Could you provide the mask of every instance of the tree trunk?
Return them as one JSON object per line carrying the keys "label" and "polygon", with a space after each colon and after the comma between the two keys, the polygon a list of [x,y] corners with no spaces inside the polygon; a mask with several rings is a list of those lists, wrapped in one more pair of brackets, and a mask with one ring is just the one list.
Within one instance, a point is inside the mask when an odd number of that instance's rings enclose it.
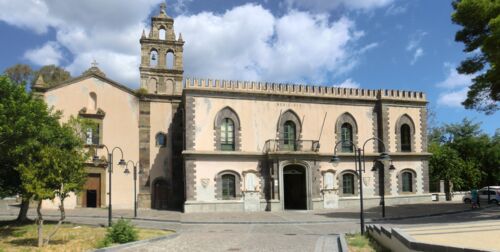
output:
{"label": "tree trunk", "polygon": [[41,211],[42,202],[41,198],[39,201],[38,199],[37,212],[37,218],[36,222],[37,224],[38,242],[38,247],[42,247],[43,245],[43,229],[42,231],[43,225],[43,219]]}
{"label": "tree trunk", "polygon": [[27,221],[28,220],[27,215],[28,209],[29,211],[30,197],[28,197],[22,196],[22,202],[21,200],[20,210],[18,216],[16,220],[17,223],[23,223]]}
{"label": "tree trunk", "polygon": [[49,234],[47,238],[45,241],[45,245],[48,245],[49,243],[49,242],[56,233],[60,227],[62,223],[65,219],[65,218],[64,199],[66,198],[60,197],[60,203],[59,207],[60,213],[60,218],[55,228],[50,235]]}

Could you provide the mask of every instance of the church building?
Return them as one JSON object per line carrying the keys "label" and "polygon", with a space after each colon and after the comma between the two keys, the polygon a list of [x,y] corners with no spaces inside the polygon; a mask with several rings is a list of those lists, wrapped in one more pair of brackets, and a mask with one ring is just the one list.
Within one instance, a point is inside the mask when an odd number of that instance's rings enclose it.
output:
{"label": "church building", "polygon": [[[189,212],[241,211],[279,211],[291,209],[311,210],[355,206],[359,205],[360,183],[362,183],[365,205],[378,206],[381,193],[385,192],[386,205],[430,201],[427,142],[426,138],[427,102],[425,94],[421,92],[381,89],[377,90],[233,80],[221,80],[186,78],[183,67],[183,47],[185,43],[181,34],[174,33],[174,22],[162,4],[158,15],[152,17],[150,31],[141,35],[140,89],[133,90],[113,80],[98,68],[96,64],[76,78],[47,88],[40,78],[33,88],[49,105],[63,112],[63,120],[76,116],[93,120],[96,126],[86,130],[86,145],[96,151],[101,162],[89,161],[86,165],[88,178],[83,190],[64,202],[71,207],[105,207],[109,204],[107,194],[111,191],[113,209],[133,209],[136,195],[139,208],[174,209]],[[361,175],[357,170],[356,151],[359,147],[362,151],[364,159]],[[110,156],[113,164],[111,190],[106,161]],[[390,160],[378,161],[380,153],[388,153]],[[329,162],[335,154],[341,160],[337,163]],[[124,167],[117,164],[122,157],[128,164]],[[135,176],[132,167],[137,167]]]}

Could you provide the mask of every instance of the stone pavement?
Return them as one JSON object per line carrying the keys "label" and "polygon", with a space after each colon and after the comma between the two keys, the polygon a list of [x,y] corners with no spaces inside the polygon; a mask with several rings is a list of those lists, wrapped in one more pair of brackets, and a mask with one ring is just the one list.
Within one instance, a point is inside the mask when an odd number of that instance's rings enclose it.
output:
{"label": "stone pavement", "polygon": [[[310,223],[334,223],[359,219],[359,208],[346,208],[344,209],[304,211],[253,212],[196,213],[183,213],[175,211],[149,210],[139,210],[137,220],[142,220],[146,221],[151,220],[165,222],[191,224],[232,224],[255,223],[265,224]],[[442,214],[466,211],[470,210],[470,205],[454,202],[431,202],[433,203],[386,206],[386,219],[393,219],[408,218]],[[95,219],[106,218],[108,213],[107,209],[93,208],[78,208],[66,210],[66,216],[69,218],[91,218]],[[381,219],[381,207],[365,208],[365,217],[367,221],[373,220],[374,221]],[[133,210],[113,210],[113,217],[133,218]],[[19,208],[11,206],[5,212],[0,210],[0,217],[6,218],[10,216],[13,218],[17,215]],[[43,210],[43,215],[49,217],[58,217],[60,213],[56,210]],[[32,216],[36,215],[35,209],[30,209],[27,215]]]}
{"label": "stone pavement", "polygon": [[500,236],[500,220],[490,220],[486,221],[480,221],[473,223],[442,225],[408,228],[404,228],[403,232],[407,234],[416,240],[422,242],[457,247],[485,250],[491,250],[500,251],[500,243],[497,241]]}

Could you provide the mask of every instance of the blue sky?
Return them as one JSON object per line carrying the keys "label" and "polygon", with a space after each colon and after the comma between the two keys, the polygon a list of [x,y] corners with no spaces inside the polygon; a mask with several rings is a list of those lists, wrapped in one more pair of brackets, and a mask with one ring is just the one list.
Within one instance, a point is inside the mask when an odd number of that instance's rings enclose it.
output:
{"label": "blue sky", "polygon": [[[427,93],[430,108],[435,114],[435,123],[448,123],[461,121],[465,116],[481,123],[484,131],[491,134],[499,127],[500,117],[498,113],[489,116],[461,108],[460,101],[464,98],[471,76],[458,75],[454,69],[466,56],[462,51],[463,45],[454,41],[454,35],[459,28],[450,21],[452,11],[451,0],[305,0],[257,1],[227,0],[176,0],[167,2],[167,13],[175,19],[175,30],[177,34],[181,33],[186,42],[184,50],[185,76],[228,79],[259,80],[272,82],[305,83],[376,89],[398,89],[423,91]],[[158,13],[158,5],[162,0],[124,1],[116,0],[98,1],[54,0],[48,1],[38,0],[16,1],[0,0],[0,31],[2,39],[0,71],[15,63],[27,63],[36,68],[45,64],[55,64],[66,67],[75,77],[89,67],[94,58],[107,76],[132,88],[138,88],[138,70],[140,47],[138,40],[143,29],[148,29],[149,17]]]}

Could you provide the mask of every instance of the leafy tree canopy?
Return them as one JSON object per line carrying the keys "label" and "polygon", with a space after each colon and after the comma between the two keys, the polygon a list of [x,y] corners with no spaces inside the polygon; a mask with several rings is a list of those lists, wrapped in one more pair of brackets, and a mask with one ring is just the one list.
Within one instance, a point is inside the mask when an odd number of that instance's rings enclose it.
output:
{"label": "leafy tree canopy", "polygon": [[469,89],[466,100],[462,104],[468,109],[474,109],[485,112],[487,114],[491,114],[499,109],[500,91],[500,0],[455,0],[453,3],[454,12],[452,15],[452,21],[463,28],[456,33],[455,40],[465,44],[465,52],[469,53],[469,57],[463,61],[457,69],[458,72],[464,74],[478,74],[473,80],[473,82]]}
{"label": "leafy tree canopy", "polygon": [[70,73],[63,68],[53,65],[48,65],[44,66],[37,70],[32,69],[29,65],[23,64],[16,64],[4,70],[4,74],[10,78],[13,82],[19,85],[25,85],[27,84],[34,85],[38,79],[40,75],[41,75],[47,87],[49,87],[53,85],[67,80],[71,78]]}

